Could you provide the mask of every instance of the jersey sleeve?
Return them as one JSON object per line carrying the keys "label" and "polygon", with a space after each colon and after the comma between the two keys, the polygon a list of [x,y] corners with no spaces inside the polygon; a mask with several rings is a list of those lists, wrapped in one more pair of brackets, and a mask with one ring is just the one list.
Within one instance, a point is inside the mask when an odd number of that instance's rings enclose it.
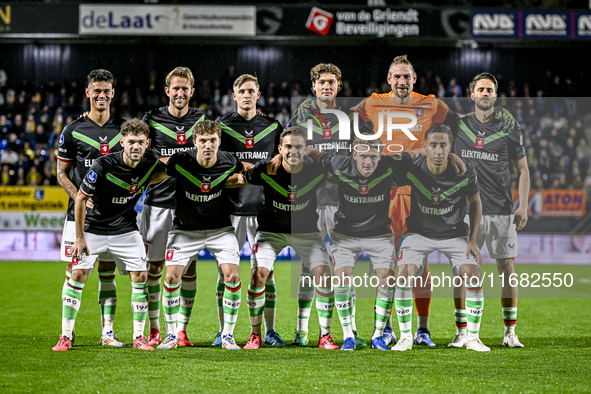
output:
{"label": "jersey sleeve", "polygon": [[179,162],[180,153],[174,153],[170,158],[164,168],[166,174],[171,177],[176,178],[178,174],[178,172],[176,168],[176,166]]}
{"label": "jersey sleeve", "polygon": [[340,156],[330,153],[322,153],[318,158],[318,162],[326,172],[327,171],[334,176],[334,171],[340,167],[340,163],[342,162],[344,157]]}
{"label": "jersey sleeve", "polygon": [[523,134],[519,126],[517,126],[516,129],[509,134],[508,151],[509,149],[509,157],[511,161],[516,161],[521,159],[525,157],[526,155],[524,144]]}
{"label": "jersey sleeve", "polygon": [[467,164],[468,168],[467,175],[468,175],[468,179],[467,196],[470,197],[475,197],[479,194],[480,190],[478,180],[477,173],[475,168],[469,164]]}
{"label": "jersey sleeve", "polygon": [[75,159],[76,155],[76,148],[73,136],[72,135],[72,130],[70,127],[66,127],[60,136],[58,146],[58,159],[64,161],[71,161]]}
{"label": "jersey sleeve", "polygon": [[447,104],[446,104],[440,99],[436,99],[437,104],[437,108],[435,114],[433,118],[433,123],[444,123],[447,117],[450,110]]}
{"label": "jersey sleeve", "polygon": [[368,100],[370,100],[370,98],[366,98],[360,102],[355,108],[355,110],[364,121],[367,122],[371,120],[367,109],[368,104]]}
{"label": "jersey sleeve", "polygon": [[254,167],[249,170],[245,173],[245,179],[249,184],[256,185],[262,185],[262,180],[261,175],[266,172],[266,167],[268,162],[264,161],[256,163]]}
{"label": "jersey sleeve", "polygon": [[274,144],[273,154],[275,155],[279,153],[278,148],[280,144],[280,138],[282,133],[284,129],[283,128],[279,122],[277,122],[277,129],[276,136]]}
{"label": "jersey sleeve", "polygon": [[89,169],[84,177],[80,186],[80,191],[85,195],[90,197],[94,196],[97,186],[101,181],[103,177],[104,173],[101,163],[100,162],[102,161],[97,159]]}

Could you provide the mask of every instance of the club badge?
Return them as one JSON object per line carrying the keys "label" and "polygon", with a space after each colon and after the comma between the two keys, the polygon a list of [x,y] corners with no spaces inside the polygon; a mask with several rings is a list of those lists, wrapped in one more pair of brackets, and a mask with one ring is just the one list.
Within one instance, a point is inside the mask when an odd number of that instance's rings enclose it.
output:
{"label": "club badge", "polygon": [[168,250],[167,249],[166,256],[166,261],[172,261],[173,259],[174,254],[174,250],[172,249]]}
{"label": "club badge", "polygon": [[485,133],[478,132],[478,137],[476,137],[475,144],[475,148],[479,149],[483,149],[485,141]]}
{"label": "club badge", "polygon": [[254,149],[255,143],[253,133],[254,135],[254,130],[249,131],[245,131],[246,136],[245,137],[245,147],[248,149]]}
{"label": "club badge", "polygon": [[107,137],[103,137],[105,138],[99,137],[100,147],[100,154],[102,155],[106,155],[110,153],[109,145],[107,139]]}
{"label": "club badge", "polygon": [[211,189],[211,177],[204,177],[204,179],[201,185],[201,192],[204,193],[209,193]]}
{"label": "club badge", "polygon": [[138,189],[139,177],[137,178],[133,178],[131,179],[130,190],[130,194],[132,194],[136,193]]}
{"label": "club badge", "polygon": [[368,194],[369,190],[369,189],[368,185],[359,184],[359,193],[363,195],[364,195]]}
{"label": "club badge", "polygon": [[297,194],[296,186],[288,186],[290,190],[288,190],[287,194],[287,198],[289,202],[292,202],[296,200]]}

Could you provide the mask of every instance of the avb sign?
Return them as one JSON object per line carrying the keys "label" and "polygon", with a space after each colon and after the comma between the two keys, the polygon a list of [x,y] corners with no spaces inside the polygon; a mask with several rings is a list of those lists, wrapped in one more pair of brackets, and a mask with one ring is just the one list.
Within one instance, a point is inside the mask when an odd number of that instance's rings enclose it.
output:
{"label": "avb sign", "polygon": [[524,13],[525,27],[524,36],[537,37],[569,37],[569,26],[570,22],[567,14],[555,13]]}
{"label": "avb sign", "polygon": [[490,12],[480,12],[472,14],[472,36],[490,36],[513,37],[517,37],[517,32],[516,13]]}
{"label": "avb sign", "polygon": [[129,5],[122,6],[114,5],[88,5],[79,5],[79,34],[106,35],[162,35],[229,36],[254,36],[256,32],[256,6],[172,6],[150,5],[133,6]]}

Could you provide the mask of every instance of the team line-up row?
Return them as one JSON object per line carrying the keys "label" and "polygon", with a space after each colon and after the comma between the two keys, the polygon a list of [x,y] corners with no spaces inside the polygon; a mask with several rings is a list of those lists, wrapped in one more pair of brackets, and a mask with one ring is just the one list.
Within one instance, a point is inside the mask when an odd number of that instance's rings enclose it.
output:
{"label": "team line-up row", "polygon": [[[244,349],[286,344],[275,330],[276,287],[273,272],[274,261],[284,246],[291,246],[302,259],[302,278],[313,277],[317,287],[301,281],[298,293],[298,321],[293,344],[303,346],[308,344],[308,322],[314,298],[319,318],[319,348],[338,349],[329,330],[335,305],[343,331],[342,351],[366,345],[355,325],[355,287],[330,285],[332,260],[333,275],[343,280],[352,276],[355,261],[363,250],[370,258],[378,282],[371,347],[384,351],[396,339],[391,325],[394,305],[401,336],[391,350],[406,351],[414,344],[433,346],[428,327],[431,286],[426,256],[437,249],[449,257],[453,275],[480,280],[480,248],[485,242],[501,274],[513,275],[517,246],[516,231],[526,226],[529,177],[520,127],[506,110],[494,107],[498,82],[490,73],[478,74],[470,85],[475,105],[473,114],[455,114],[440,100],[413,92],[417,76],[407,56],[397,56],[386,74],[392,91],[373,95],[347,111],[359,113],[369,133],[376,132],[379,114],[387,110],[414,113],[420,126],[416,142],[396,132],[389,141],[405,146],[405,153],[383,154],[378,147],[354,149],[368,141],[359,137],[347,142],[352,153],[326,150],[327,144],[338,140],[338,123],[325,113],[323,127],[314,127],[310,139],[307,120],[325,109],[335,108],[342,74],[336,65],[320,63],[310,71],[314,97],[303,102],[284,131],[275,120],[257,112],[256,102],[260,94],[257,78],[246,73],[235,80],[233,92],[238,110],[215,121],[206,120],[202,111],[188,106],[195,81],[189,68],[177,67],[167,75],[165,89],[170,105],[147,112],[142,121],[118,119],[110,114],[110,102],[114,94],[112,73],[94,69],[86,80],[91,112],[67,126],[60,137],[58,156],[58,180],[71,197],[62,242],[62,260],[69,262],[63,289],[62,334],[54,350],[68,350],[72,345],[83,286],[97,259],[103,345],[125,346],[112,331],[116,306],[115,267],[131,274],[134,348],[146,350],[192,346],[186,333],[196,293],[196,257],[205,247],[215,256],[220,272],[216,292],[220,329],[213,344],[229,349],[240,349],[232,336],[242,297],[238,269],[240,249],[249,238],[252,273],[246,296],[252,333]],[[469,280],[454,292],[456,334],[450,346],[489,352],[478,336],[483,306],[483,289]],[[501,299],[505,329],[503,345],[523,348],[514,331],[517,311],[517,286],[503,285]],[[520,207],[514,212],[509,187],[511,161],[519,172]],[[145,190],[146,198],[138,230],[134,206]],[[413,298],[417,309],[418,328],[413,338],[411,333]],[[397,263],[399,279],[407,279],[407,286],[392,286]],[[166,338],[160,339],[160,308],[164,314]],[[426,278],[418,287],[409,279],[418,276]],[[330,235],[330,258],[322,239]],[[146,318],[150,323],[148,339],[144,335]],[[167,266],[163,285],[160,277]]]}

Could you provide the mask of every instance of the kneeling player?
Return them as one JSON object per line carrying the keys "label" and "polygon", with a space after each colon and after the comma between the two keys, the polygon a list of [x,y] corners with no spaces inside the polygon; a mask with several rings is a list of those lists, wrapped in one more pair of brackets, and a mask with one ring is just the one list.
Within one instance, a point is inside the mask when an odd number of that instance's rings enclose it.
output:
{"label": "kneeling player", "polygon": [[[84,178],[75,202],[76,239],[72,248],[73,264],[73,273],[69,280],[63,302],[62,336],[53,351],[67,351],[71,345],[72,332],[81,301],[81,295],[89,273],[97,260],[107,256],[116,258],[125,264],[125,268],[130,274],[132,285],[133,347],[143,350],[152,350],[144,336],[144,330],[148,307],[146,255],[141,236],[137,228],[135,206],[151,178],[161,164],[155,152],[147,149],[149,132],[148,126],[135,118],[124,123],[121,128],[121,144],[124,151],[97,158]],[[86,210],[86,201],[93,198],[94,208]]]}
{"label": "kneeling player", "polygon": [[[453,275],[464,277],[466,287],[468,291],[466,303],[468,308],[468,334],[467,349],[484,352],[491,350],[482,343],[478,336],[483,306],[483,293],[480,277],[481,256],[476,240],[482,211],[476,172],[471,165],[465,174],[460,176],[448,165],[448,157],[451,146],[451,132],[448,126],[437,124],[426,130],[424,147],[427,157],[420,157],[413,161],[404,153],[402,162],[404,170],[397,175],[396,183],[411,185],[411,213],[406,223],[407,229],[398,257],[399,272],[395,294],[395,304],[400,330],[400,339],[391,350],[402,351],[412,349],[412,316],[413,298],[412,289],[415,277],[422,274],[427,256],[432,252],[437,250],[449,257]],[[466,198],[470,201],[470,229],[463,221],[467,209]]]}
{"label": "kneeling player", "polygon": [[[305,130],[298,127],[290,127],[281,132],[279,150],[282,160],[276,174],[269,175],[265,162],[259,163],[246,174],[246,181],[251,184],[262,185],[264,189],[265,204],[258,216],[258,226],[251,256],[252,275],[247,295],[252,334],[244,349],[257,349],[262,347],[261,332],[263,310],[265,303],[265,284],[279,252],[287,246],[291,246],[302,259],[302,266],[312,274],[317,293],[316,304],[319,319],[320,333],[318,347],[328,349],[338,349],[330,333],[334,297],[330,282],[330,271],[327,251],[317,225],[318,220],[316,190],[328,177],[328,173],[312,160],[304,158],[307,144]],[[300,345],[307,345],[307,332],[303,332]]]}
{"label": "kneeling player", "polygon": [[245,167],[234,155],[219,150],[221,139],[221,126],[217,122],[206,120],[195,124],[193,137],[196,149],[175,153],[168,162],[166,168],[167,175],[176,178],[176,206],[173,228],[168,237],[166,256],[166,271],[163,296],[163,309],[167,332],[166,338],[156,349],[171,349],[177,347],[177,325],[180,303],[179,299],[180,295],[181,277],[190,262],[196,259],[199,253],[206,248],[215,256],[224,277],[223,311],[224,317],[224,324],[222,332],[222,346],[227,349],[236,350],[241,349],[236,345],[233,335],[241,300],[241,285],[239,273],[239,248],[230,219],[230,202],[224,187],[243,183],[240,173]]}

